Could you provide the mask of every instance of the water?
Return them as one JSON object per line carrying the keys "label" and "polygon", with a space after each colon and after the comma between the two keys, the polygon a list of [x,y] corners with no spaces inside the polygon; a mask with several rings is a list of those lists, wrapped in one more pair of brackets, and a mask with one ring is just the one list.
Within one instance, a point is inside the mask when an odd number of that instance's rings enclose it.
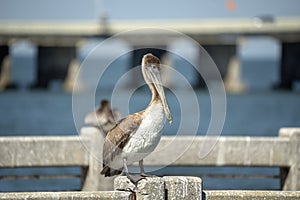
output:
{"label": "water", "polygon": [[[72,135],[77,134],[72,115],[72,95],[60,92],[47,92],[43,91],[25,92],[20,92],[9,91],[0,94],[0,136],[33,135]],[[299,93],[285,92],[255,92],[239,95],[231,95],[227,94],[227,110],[225,123],[222,135],[227,136],[231,135],[238,136],[276,136],[280,127],[292,127],[299,126],[300,118],[300,109],[298,109],[300,97]],[[201,117],[197,134],[202,135],[206,133],[211,114],[210,107],[210,97],[208,91],[197,91],[200,107],[200,113]],[[181,116],[181,112],[177,99],[170,93],[166,93],[174,119],[174,123],[172,126],[166,125],[164,131],[164,135],[174,135],[179,127],[180,117],[186,117],[193,118],[197,113],[193,112],[193,107],[189,108],[191,111],[189,116]],[[145,95],[142,91],[134,94],[130,102],[129,109],[131,113],[140,110],[146,106],[149,100],[149,95]],[[104,98],[108,98],[110,94],[102,94],[95,97],[97,101]],[[188,131],[189,124],[185,124],[183,129]],[[120,106],[121,111],[128,109]],[[191,120],[190,123],[198,123]]]}
{"label": "water", "polygon": [[[277,136],[279,128],[284,127],[299,127],[300,123],[300,109],[298,109],[300,100],[300,93],[296,91],[292,92],[276,91],[269,90],[274,79],[274,62],[264,62],[262,63],[256,62],[255,65],[248,63],[247,73],[244,74],[253,85],[253,90],[245,93],[236,95],[232,94],[227,94],[227,110],[225,124],[222,132],[222,136]],[[13,90],[0,93],[0,136],[50,135],[78,135],[74,124],[72,112],[72,95],[58,90],[52,91],[18,91]],[[198,175],[203,177],[205,189],[279,189],[279,179],[272,179],[279,174],[279,168],[241,168],[219,167],[212,168],[202,167],[191,167],[187,168],[177,167],[168,167],[155,173],[159,175],[172,175],[176,174],[187,175]],[[199,127],[194,134],[201,135],[205,135],[210,121],[211,113],[211,103],[209,93],[205,90],[196,90],[196,95],[199,102],[200,114],[200,121],[194,121],[196,114],[194,106],[189,104],[189,91],[180,91],[179,93],[168,91],[166,93],[171,111],[174,118],[173,126],[166,124],[163,133],[165,135],[172,135],[177,134],[180,124],[181,118],[189,118],[188,123],[184,124],[181,130],[185,134],[193,134],[189,128],[196,123]],[[29,184],[24,180],[20,180],[16,182],[12,182],[8,180],[0,181],[0,185],[1,191],[22,190],[32,191],[39,190],[79,190],[80,182],[78,177],[77,179],[58,180],[42,180],[42,182],[35,180]],[[120,109],[123,114],[127,112],[129,107],[130,113],[143,109],[149,101],[150,96],[149,91],[145,88],[140,88],[134,92],[127,105],[124,101],[126,94],[126,90],[118,94],[118,98],[114,102],[114,106]],[[39,173],[52,173],[78,175],[81,171],[75,168],[69,169],[47,169],[35,169]],[[256,70],[267,65],[267,69],[259,70],[263,73],[271,73],[270,79],[266,79],[256,84],[259,80],[253,80]],[[100,99],[111,99],[111,90],[104,89],[100,87],[96,94],[95,99],[98,103]],[[210,174],[218,174],[220,175],[233,174],[239,177],[237,180],[229,177],[223,179],[215,179]],[[0,175],[6,175],[18,173],[22,173],[25,171],[12,171],[0,169]],[[188,109],[190,115],[182,116],[181,104],[185,104],[185,109]],[[263,179],[257,178],[256,175],[266,175],[270,178]],[[183,102],[178,101],[178,95],[183,96]],[[256,176],[249,179],[243,176],[246,175]],[[27,173],[32,174],[32,169],[27,169]]]}

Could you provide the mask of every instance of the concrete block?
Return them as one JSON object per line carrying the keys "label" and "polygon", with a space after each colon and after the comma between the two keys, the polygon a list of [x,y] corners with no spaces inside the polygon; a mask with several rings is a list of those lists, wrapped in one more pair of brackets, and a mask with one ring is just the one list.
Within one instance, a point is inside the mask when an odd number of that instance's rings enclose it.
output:
{"label": "concrete block", "polygon": [[137,185],[133,184],[127,177],[123,176],[115,178],[114,187],[115,190],[128,191],[132,191],[138,200],[141,199],[161,199],[180,200],[178,199],[201,200],[202,198],[202,182],[201,178],[197,177],[179,176],[166,176],[161,178],[159,177],[150,177],[142,180],[137,183]]}
{"label": "concrete block", "polygon": [[164,200],[165,198],[165,194],[164,179],[160,177],[151,177],[143,179],[137,183],[137,185],[133,184],[127,177],[123,176],[118,176],[120,177],[115,178],[114,184],[114,188],[115,190],[126,191],[131,191],[135,196],[137,200],[150,200],[155,199],[160,200],[158,199]]}
{"label": "concrete block", "polygon": [[202,198],[202,182],[201,178],[197,177],[179,176],[164,176],[163,179],[165,183],[165,194],[168,200],[178,200],[182,199],[197,200],[201,200]]}

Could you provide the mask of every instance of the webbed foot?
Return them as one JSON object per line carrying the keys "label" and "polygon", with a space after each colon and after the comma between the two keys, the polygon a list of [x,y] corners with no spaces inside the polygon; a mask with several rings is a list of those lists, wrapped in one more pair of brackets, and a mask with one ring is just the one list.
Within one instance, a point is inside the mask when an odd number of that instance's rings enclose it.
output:
{"label": "webbed foot", "polygon": [[126,175],[127,177],[132,183],[137,184],[140,180],[145,179],[145,176],[143,176],[139,174],[128,174]]}

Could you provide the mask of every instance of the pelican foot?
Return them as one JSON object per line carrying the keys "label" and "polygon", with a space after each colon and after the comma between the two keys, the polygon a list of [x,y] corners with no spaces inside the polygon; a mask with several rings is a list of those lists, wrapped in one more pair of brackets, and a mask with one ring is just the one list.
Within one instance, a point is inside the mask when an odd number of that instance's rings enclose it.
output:
{"label": "pelican foot", "polygon": [[127,177],[132,183],[137,184],[140,180],[145,179],[145,177],[139,174],[128,174],[126,175]]}

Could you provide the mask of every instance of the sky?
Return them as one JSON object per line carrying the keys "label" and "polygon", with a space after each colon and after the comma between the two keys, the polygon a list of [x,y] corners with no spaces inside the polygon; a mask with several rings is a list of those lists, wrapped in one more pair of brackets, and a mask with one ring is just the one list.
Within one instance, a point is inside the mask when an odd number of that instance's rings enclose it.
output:
{"label": "sky", "polygon": [[[0,0],[0,20],[30,20],[28,21],[36,20],[40,21],[55,20],[67,21],[72,20],[83,20],[98,21],[101,16],[105,16],[110,20],[139,20],[143,19],[148,20],[155,19],[153,20],[168,19],[172,20],[181,19],[196,19],[219,18],[250,18],[264,15],[277,17],[288,16],[296,16],[300,17],[300,1],[298,0],[243,0],[190,0],[186,1],[156,0],[149,1],[133,0],[75,0],[28,0],[24,1],[16,0]],[[279,42],[270,38],[262,37],[256,38],[249,38],[247,42],[241,48],[241,56],[252,57],[271,57],[278,56],[280,49]],[[21,46],[16,46],[16,53],[19,48],[21,52],[29,46],[26,44],[21,44]]]}
{"label": "sky", "polygon": [[149,1],[133,0],[126,1],[122,0],[49,0],[28,0],[24,1],[16,0],[0,0],[0,20],[57,20],[97,20],[101,15],[105,14],[110,20],[131,19],[188,19],[219,18],[252,17],[263,15],[284,16],[300,16],[300,0],[246,0],[217,0],[213,1],[209,0],[190,0],[186,1],[156,0]]}

